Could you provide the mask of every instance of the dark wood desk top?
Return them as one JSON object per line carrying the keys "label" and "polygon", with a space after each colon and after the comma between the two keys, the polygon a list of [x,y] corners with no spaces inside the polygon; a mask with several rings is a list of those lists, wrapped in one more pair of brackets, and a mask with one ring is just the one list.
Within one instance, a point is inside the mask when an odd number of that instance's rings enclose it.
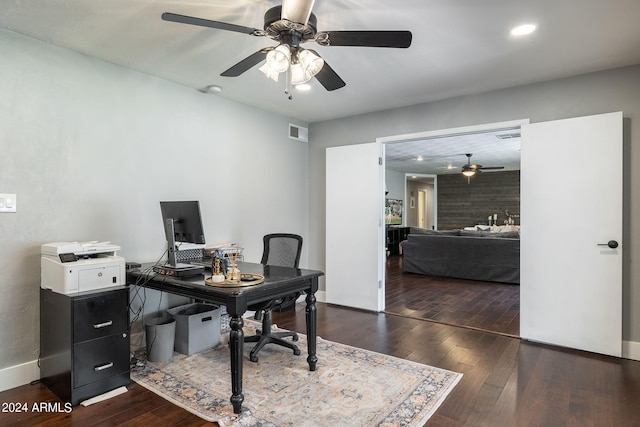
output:
{"label": "dark wood desk top", "polygon": [[212,286],[205,284],[204,279],[212,274],[208,269],[204,275],[182,278],[162,275],[149,272],[152,264],[128,271],[127,280],[130,285],[136,285],[202,300],[227,307],[227,312],[231,315],[240,315],[246,311],[248,305],[270,300],[299,291],[309,291],[313,293],[317,292],[317,278],[323,275],[321,271],[275,266],[264,265],[256,263],[240,262],[237,267],[241,273],[248,273],[264,275],[265,279],[263,283],[255,285],[242,287]]}

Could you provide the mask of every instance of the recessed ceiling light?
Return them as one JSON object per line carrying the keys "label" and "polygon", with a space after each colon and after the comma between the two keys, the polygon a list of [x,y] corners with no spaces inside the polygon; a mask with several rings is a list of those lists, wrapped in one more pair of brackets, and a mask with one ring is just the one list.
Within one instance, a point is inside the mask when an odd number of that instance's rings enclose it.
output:
{"label": "recessed ceiling light", "polygon": [[298,84],[300,85],[295,85],[295,88],[300,91],[307,91],[311,89],[311,85],[307,84]]}
{"label": "recessed ceiling light", "polygon": [[512,28],[509,33],[513,36],[520,36],[527,35],[532,33],[536,30],[537,26],[534,24],[524,24]]}
{"label": "recessed ceiling light", "polygon": [[416,160],[419,161],[423,161],[423,157],[419,155],[420,156],[417,156]]}

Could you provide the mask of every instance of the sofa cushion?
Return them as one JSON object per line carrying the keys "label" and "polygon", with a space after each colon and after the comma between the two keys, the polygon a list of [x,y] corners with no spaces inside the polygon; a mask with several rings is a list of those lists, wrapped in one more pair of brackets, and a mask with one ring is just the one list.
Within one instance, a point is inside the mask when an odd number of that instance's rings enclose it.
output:
{"label": "sofa cushion", "polygon": [[504,231],[506,232],[494,233],[495,237],[502,238],[514,238],[519,239],[520,237],[520,233],[517,231]]}
{"label": "sofa cushion", "polygon": [[461,234],[461,230],[457,229],[447,230],[435,230],[416,227],[410,227],[410,234],[436,235],[444,235],[457,236]]}
{"label": "sofa cushion", "polygon": [[482,237],[495,237],[496,233],[490,231],[470,230],[461,230],[460,235],[461,236]]}

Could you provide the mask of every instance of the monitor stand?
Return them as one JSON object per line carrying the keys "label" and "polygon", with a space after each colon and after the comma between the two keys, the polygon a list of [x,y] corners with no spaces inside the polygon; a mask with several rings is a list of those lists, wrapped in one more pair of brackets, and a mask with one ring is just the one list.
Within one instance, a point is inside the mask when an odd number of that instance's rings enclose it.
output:
{"label": "monitor stand", "polygon": [[174,220],[171,218],[167,218],[165,224],[166,235],[168,240],[168,262],[162,265],[158,264],[153,268],[156,273],[169,276],[180,277],[200,275],[204,273],[204,266],[193,265],[184,263],[178,263],[176,260],[176,249],[174,229]]}

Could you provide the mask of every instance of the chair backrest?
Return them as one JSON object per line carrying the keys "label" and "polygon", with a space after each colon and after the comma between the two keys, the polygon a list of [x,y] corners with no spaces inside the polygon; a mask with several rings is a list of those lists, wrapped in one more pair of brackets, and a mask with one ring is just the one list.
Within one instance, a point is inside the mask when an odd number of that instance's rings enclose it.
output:
{"label": "chair backrest", "polygon": [[266,265],[293,267],[297,268],[299,264],[303,240],[301,236],[293,234],[280,233],[269,234],[264,236],[263,240],[264,246],[261,264]]}

